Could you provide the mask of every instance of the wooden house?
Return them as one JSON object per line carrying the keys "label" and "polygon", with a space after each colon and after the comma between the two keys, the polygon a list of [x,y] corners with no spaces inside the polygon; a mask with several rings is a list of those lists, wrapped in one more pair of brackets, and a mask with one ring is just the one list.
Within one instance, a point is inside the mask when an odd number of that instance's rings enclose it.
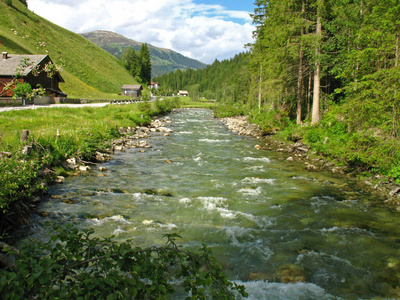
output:
{"label": "wooden house", "polygon": [[150,91],[151,89],[155,88],[153,89],[158,90],[160,87],[159,83],[153,82],[152,81],[148,87]]}
{"label": "wooden house", "polygon": [[3,90],[6,84],[15,80],[18,82],[23,83],[28,82],[34,89],[40,85],[46,90],[46,94],[50,97],[52,103],[55,103],[56,98],[65,98],[67,95],[60,90],[59,83],[64,81],[59,72],[55,72],[51,77],[45,70],[45,66],[53,63],[48,55],[26,55],[8,54],[7,52],[3,52],[0,61],[0,96],[5,97],[10,97],[13,95],[12,90],[5,91]]}
{"label": "wooden house", "polygon": [[179,90],[178,95],[179,96],[189,96],[189,95],[188,91],[184,90]]}
{"label": "wooden house", "polygon": [[123,95],[133,97],[139,97],[141,96],[141,92],[143,89],[142,85],[123,85],[122,87],[122,91],[121,95]]}

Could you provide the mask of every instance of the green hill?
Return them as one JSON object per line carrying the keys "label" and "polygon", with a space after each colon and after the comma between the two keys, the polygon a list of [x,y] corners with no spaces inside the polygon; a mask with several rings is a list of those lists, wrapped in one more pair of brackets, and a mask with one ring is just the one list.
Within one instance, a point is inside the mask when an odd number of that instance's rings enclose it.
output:
{"label": "green hill", "polygon": [[12,1],[12,6],[6,5],[4,1],[0,1],[0,52],[5,51],[14,54],[49,54],[54,63],[63,66],[62,76],[66,82],[59,86],[63,92],[67,93],[69,97],[88,98],[110,98],[119,93],[123,84],[136,84],[135,79],[126,71],[117,58],[81,36],[56,25],[34,13],[18,1]]}
{"label": "green hill", "polygon": [[[151,45],[148,45],[151,58],[152,68],[152,77],[158,76],[180,69],[184,70],[189,68],[196,69],[204,69],[207,65],[197,60],[189,58],[169,49],[158,48]],[[113,32],[99,30],[82,34],[82,36],[104,49],[119,59],[125,48],[132,47],[137,51],[139,51],[142,44],[143,43],[132,40]]]}

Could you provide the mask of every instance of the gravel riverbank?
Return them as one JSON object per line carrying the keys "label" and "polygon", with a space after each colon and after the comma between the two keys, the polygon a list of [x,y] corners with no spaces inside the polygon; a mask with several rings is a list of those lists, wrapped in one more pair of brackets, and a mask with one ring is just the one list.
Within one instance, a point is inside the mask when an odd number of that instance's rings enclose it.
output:
{"label": "gravel riverbank", "polygon": [[357,171],[339,161],[331,161],[326,157],[321,154],[317,153],[311,148],[300,140],[296,142],[285,142],[278,139],[272,135],[264,135],[262,129],[256,124],[249,123],[247,116],[233,116],[235,117],[220,118],[220,121],[228,127],[232,131],[240,135],[244,135],[257,138],[261,142],[255,148],[266,151],[275,151],[288,153],[287,161],[304,161],[304,167],[306,171],[318,171],[327,170],[338,176],[345,176],[349,179],[355,180],[357,187],[366,192],[372,193],[384,199],[384,204],[397,211],[400,212],[400,187],[380,174],[369,178],[361,177]]}

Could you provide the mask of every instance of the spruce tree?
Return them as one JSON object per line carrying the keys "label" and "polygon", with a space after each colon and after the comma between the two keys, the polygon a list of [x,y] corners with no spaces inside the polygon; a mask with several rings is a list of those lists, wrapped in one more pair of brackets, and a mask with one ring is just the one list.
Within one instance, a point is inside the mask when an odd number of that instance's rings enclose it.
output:
{"label": "spruce tree", "polygon": [[143,43],[141,47],[139,56],[140,56],[141,67],[140,74],[140,79],[141,77],[143,83],[150,84],[151,80],[151,73],[152,69],[151,62],[150,54],[147,43]]}

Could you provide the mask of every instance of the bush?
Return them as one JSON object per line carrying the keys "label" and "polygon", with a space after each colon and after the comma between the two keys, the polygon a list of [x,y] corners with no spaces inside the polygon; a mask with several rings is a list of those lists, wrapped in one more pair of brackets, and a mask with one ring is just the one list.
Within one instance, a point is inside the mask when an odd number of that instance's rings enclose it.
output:
{"label": "bush", "polygon": [[221,268],[212,256],[210,250],[204,245],[197,253],[183,250],[175,242],[179,235],[175,234],[165,235],[167,241],[164,246],[144,249],[137,247],[130,241],[119,244],[109,238],[103,239],[92,237],[93,229],[79,231],[73,224],[65,227],[55,226],[51,240],[45,243],[41,242],[27,241],[19,251],[9,250],[16,258],[14,268],[0,271],[0,294],[3,299],[154,299],[170,299],[180,287],[180,293],[186,294],[188,299],[234,299],[233,289],[243,296],[247,296],[243,286],[239,286],[227,280]]}

